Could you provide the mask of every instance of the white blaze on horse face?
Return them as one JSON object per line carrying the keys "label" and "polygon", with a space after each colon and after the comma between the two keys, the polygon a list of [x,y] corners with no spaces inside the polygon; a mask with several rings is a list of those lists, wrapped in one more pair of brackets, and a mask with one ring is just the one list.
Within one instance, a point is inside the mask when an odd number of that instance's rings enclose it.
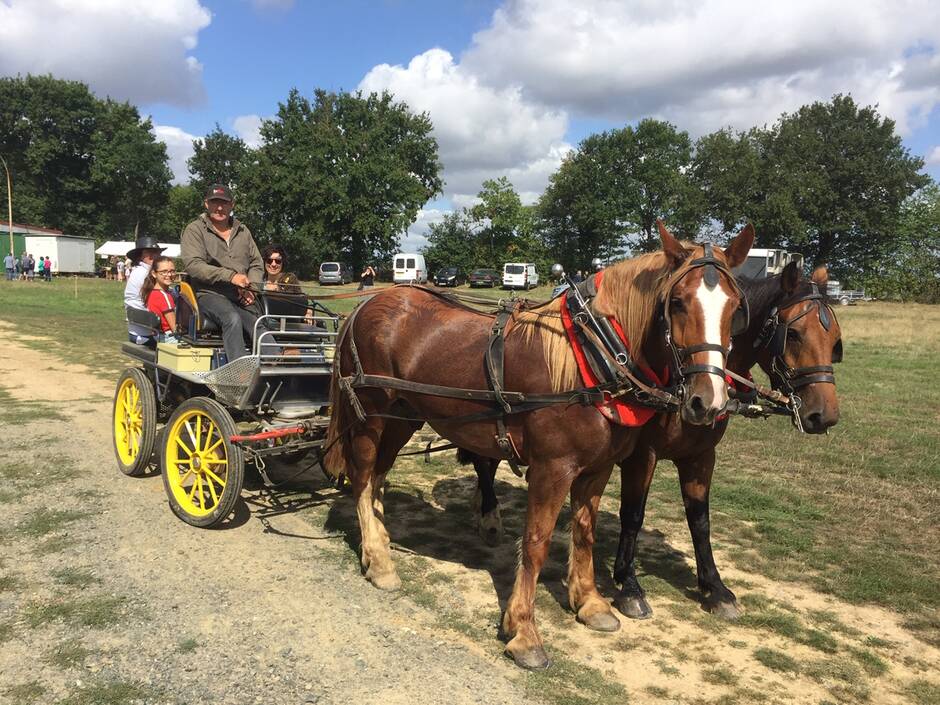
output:
{"label": "white blaze on horse face", "polygon": [[[723,290],[719,284],[709,290],[703,278],[696,293],[696,297],[702,307],[705,333],[705,343],[721,346],[721,323],[723,314],[730,298]],[[725,380],[717,375],[709,374],[709,378],[713,388],[713,404],[723,407],[727,400]],[[724,361],[720,352],[716,351],[707,351],[707,363],[724,370]]]}

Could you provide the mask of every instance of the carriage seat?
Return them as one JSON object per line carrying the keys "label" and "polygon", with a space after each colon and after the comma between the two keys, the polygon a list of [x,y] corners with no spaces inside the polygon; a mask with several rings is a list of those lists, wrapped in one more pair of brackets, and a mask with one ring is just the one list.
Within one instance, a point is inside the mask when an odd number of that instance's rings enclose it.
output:
{"label": "carriage seat", "polygon": [[194,291],[189,283],[182,280],[179,284],[179,295],[177,303],[177,328],[181,335],[194,344],[198,342],[211,343],[218,343],[220,331],[217,325],[212,321],[203,318],[200,314],[198,301]]}
{"label": "carriage seat", "polygon": [[[160,320],[158,316],[150,310],[133,308],[129,306],[125,306],[125,317],[127,322],[137,325],[148,330],[148,335],[154,338],[161,332]],[[139,346],[135,343],[128,343],[138,347],[144,347],[143,343]]]}

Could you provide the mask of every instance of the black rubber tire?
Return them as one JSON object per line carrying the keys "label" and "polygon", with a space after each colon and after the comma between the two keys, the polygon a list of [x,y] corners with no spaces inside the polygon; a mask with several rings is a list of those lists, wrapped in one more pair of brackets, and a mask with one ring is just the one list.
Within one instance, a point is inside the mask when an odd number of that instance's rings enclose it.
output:
{"label": "black rubber tire", "polygon": [[[164,486],[171,509],[178,518],[195,527],[208,528],[223,522],[231,514],[244,486],[245,464],[244,453],[241,447],[231,442],[229,438],[237,433],[235,424],[230,414],[221,404],[207,397],[193,397],[183,402],[175,411],[167,423],[161,455],[161,470]],[[180,476],[178,467],[170,468],[170,463],[177,463],[179,453],[176,441],[185,425],[187,419],[206,419],[214,425],[221,441],[213,455],[218,458],[220,451],[224,456],[226,471],[225,482],[213,508],[207,512],[196,511],[193,501],[189,507],[176,494],[170,478],[170,470]],[[206,439],[207,447],[215,434]],[[184,491],[177,486],[176,491]],[[200,494],[205,497],[205,491]]]}
{"label": "black rubber tire", "polygon": [[[146,374],[140,368],[126,368],[122,373],[117,383],[112,408],[112,444],[118,466],[121,472],[129,476],[139,476],[144,474],[151,465],[157,428],[157,409],[154,388]],[[127,448],[123,453],[119,450],[118,429],[118,406],[122,393],[126,393],[131,385],[139,391],[139,400],[141,416],[141,430],[136,452],[130,452]],[[125,423],[129,422],[126,413],[122,413]]]}

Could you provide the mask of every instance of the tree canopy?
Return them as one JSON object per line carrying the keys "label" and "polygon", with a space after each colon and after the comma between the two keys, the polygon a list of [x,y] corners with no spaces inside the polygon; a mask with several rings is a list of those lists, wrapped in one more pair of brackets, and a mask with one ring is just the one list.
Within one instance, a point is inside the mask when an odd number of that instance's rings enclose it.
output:
{"label": "tree canopy", "polygon": [[442,189],[436,143],[428,116],[413,114],[405,104],[395,102],[390,94],[333,93],[317,89],[312,102],[293,89],[273,119],[263,122],[261,129],[262,145],[248,155],[246,168],[241,171],[237,206],[263,241],[279,241],[289,248],[294,262],[306,262],[309,270],[322,260],[343,260],[358,270],[367,264],[386,259],[396,250],[399,236],[413,223],[420,208]]}
{"label": "tree canopy", "polygon": [[[0,149],[12,172],[15,220],[62,229],[70,234],[101,238],[124,237],[139,223],[143,232],[160,227],[168,197],[171,176],[164,144],[155,139],[149,119],[144,120],[131,104],[96,98],[83,83],[56,79],[50,76],[0,78]],[[0,178],[0,196],[6,200],[6,181]]]}

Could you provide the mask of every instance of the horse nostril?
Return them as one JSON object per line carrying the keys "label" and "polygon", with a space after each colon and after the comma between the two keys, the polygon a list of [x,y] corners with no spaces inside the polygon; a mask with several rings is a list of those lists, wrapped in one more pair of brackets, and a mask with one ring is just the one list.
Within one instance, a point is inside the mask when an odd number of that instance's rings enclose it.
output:
{"label": "horse nostril", "polygon": [[691,410],[699,414],[704,413],[706,408],[700,396],[696,395],[690,398],[689,406]]}
{"label": "horse nostril", "polygon": [[806,419],[808,426],[812,428],[820,428],[823,426],[822,419],[822,414],[819,412],[815,412],[808,415]]}

